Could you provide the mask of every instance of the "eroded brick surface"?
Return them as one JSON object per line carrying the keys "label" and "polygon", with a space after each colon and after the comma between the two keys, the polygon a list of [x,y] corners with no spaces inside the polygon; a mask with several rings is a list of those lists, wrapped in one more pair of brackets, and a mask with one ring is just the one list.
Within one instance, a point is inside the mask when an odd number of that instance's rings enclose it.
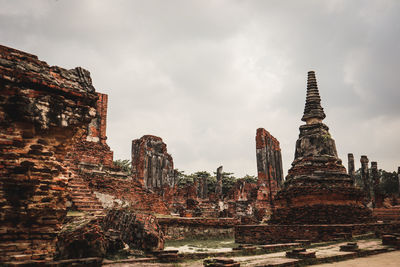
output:
{"label": "eroded brick surface", "polygon": [[[128,176],[122,176],[118,173],[108,172],[104,171],[102,172],[98,171],[94,172],[89,170],[81,170],[80,175],[85,182],[85,183],[89,185],[90,190],[96,193],[101,193],[113,197],[115,202],[120,205],[124,203],[130,206],[137,211],[142,211],[153,212],[161,214],[169,214],[166,204],[159,195],[142,188],[140,184]],[[112,206],[111,202],[110,206]]]}
{"label": "eroded brick surface", "polygon": [[146,135],[141,138],[132,141],[132,177],[141,183],[146,188],[153,189],[161,189],[165,186],[173,187],[176,183],[175,178],[173,160],[171,155],[167,153],[167,147],[160,137],[150,135]]}
{"label": "eroded brick surface", "polygon": [[67,173],[62,163],[68,150],[73,142],[86,134],[86,126],[96,115],[96,102],[98,98],[92,85],[89,72],[81,68],[69,70],[57,67],[51,67],[33,55],[9,48],[0,46],[0,191],[0,242],[2,246],[0,253],[0,262],[24,260],[36,260],[51,259],[55,251],[56,236],[66,213],[65,205]]}
{"label": "eroded brick surface", "polygon": [[256,135],[256,152],[257,160],[258,182],[259,185],[262,184],[266,185],[269,189],[269,197],[273,197],[280,188],[283,181],[283,175],[282,162],[281,151],[279,141],[263,128],[258,128]]}
{"label": "eroded brick surface", "polygon": [[106,131],[108,96],[104,94],[97,93],[98,98],[96,108],[96,115],[86,127],[86,133],[79,138],[75,139],[73,144],[67,154],[64,164],[70,172],[69,176],[68,191],[69,193],[68,198],[71,203],[70,209],[79,211],[94,212],[101,211],[103,208],[101,204],[90,187],[90,182],[81,178],[81,171],[88,171],[94,173],[104,170],[113,170],[113,154],[106,142]]}

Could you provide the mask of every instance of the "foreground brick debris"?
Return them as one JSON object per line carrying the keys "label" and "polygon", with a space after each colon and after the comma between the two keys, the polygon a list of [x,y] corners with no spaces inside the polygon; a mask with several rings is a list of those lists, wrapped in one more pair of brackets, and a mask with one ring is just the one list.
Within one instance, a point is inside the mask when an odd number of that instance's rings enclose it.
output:
{"label": "foreground brick debris", "polygon": [[[198,177],[193,184],[179,189],[172,156],[167,151],[167,146],[159,136],[147,135],[132,141],[132,173],[125,171],[113,164],[113,152],[107,144],[106,126],[107,122],[108,96],[95,91],[88,71],[79,67],[69,70],[49,65],[33,55],[0,45],[0,264],[51,265],[58,266],[115,264],[119,260],[103,260],[123,256],[132,264],[157,261],[160,266],[165,262],[199,259],[198,264],[208,266],[240,266],[254,260],[253,266],[263,266],[257,255],[280,251],[281,262],[305,264],[307,260],[320,261],[318,251],[304,249],[313,242],[344,240],[356,235],[374,232],[383,238],[383,245],[379,244],[374,251],[384,252],[399,247],[400,207],[395,206],[387,207],[383,196],[378,193],[379,180],[377,162],[371,162],[371,173],[368,172],[368,157],[361,157],[363,190],[355,186],[354,156],[349,153],[349,174],[337,155],[335,143],[322,120],[326,117],[321,104],[314,71],[308,74],[307,95],[300,135],[296,145],[295,158],[285,180],[279,141],[263,128],[256,130],[257,183],[236,182],[230,191],[223,193],[223,166],[217,167],[215,192],[208,189],[207,177]],[[166,239],[233,238],[241,245],[227,252],[182,253],[175,249],[164,250]],[[351,256],[369,254],[364,249],[369,241],[343,243],[336,249]],[[247,254],[251,258],[239,258]]]}

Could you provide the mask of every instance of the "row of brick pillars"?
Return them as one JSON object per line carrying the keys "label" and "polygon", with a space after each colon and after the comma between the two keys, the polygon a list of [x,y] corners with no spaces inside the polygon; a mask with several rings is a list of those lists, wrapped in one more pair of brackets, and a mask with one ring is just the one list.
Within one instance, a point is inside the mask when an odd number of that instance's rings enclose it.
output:
{"label": "row of brick pillars", "polygon": [[[369,160],[366,155],[362,155],[360,159],[361,167],[361,178],[362,186],[367,196],[367,200],[372,203],[373,208],[377,207],[378,203],[377,202],[382,200],[380,195],[378,189],[380,182],[380,176],[378,170],[378,165],[376,161],[372,161],[370,167],[371,165],[371,172],[369,172],[368,164]],[[348,153],[348,173],[351,177],[354,183],[356,183],[355,178],[355,170],[354,157],[352,153]],[[399,193],[400,191],[400,167],[398,167]]]}

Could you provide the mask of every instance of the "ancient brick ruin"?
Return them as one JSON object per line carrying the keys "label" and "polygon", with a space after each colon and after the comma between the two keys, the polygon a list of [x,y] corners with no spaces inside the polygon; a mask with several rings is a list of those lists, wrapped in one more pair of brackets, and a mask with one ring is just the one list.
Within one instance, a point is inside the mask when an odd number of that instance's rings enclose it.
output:
{"label": "ancient brick ruin", "polygon": [[107,111],[108,97],[106,94],[96,93],[98,96],[96,112],[96,116],[91,121],[87,127],[87,134],[83,135],[79,141],[75,142],[74,146],[68,154],[68,159],[72,161],[75,166],[90,166],[112,168],[113,166],[113,154],[106,142],[107,138],[106,133],[106,127]]}
{"label": "ancient brick ruin", "polygon": [[371,165],[372,193],[372,207],[374,208],[383,206],[383,197],[379,190],[380,178],[379,176],[377,162],[373,161],[372,163],[371,161]]}
{"label": "ancient brick ruin", "polygon": [[[0,262],[22,262],[26,264],[39,264],[59,259],[74,257],[84,257],[103,256],[118,247],[122,240],[134,239],[131,246],[143,249],[160,249],[163,245],[163,238],[154,216],[142,214],[135,214],[136,210],[166,214],[167,208],[159,196],[146,191],[131,179],[128,174],[120,172],[113,164],[113,153],[106,143],[106,129],[107,95],[96,93],[91,81],[89,72],[79,67],[69,70],[58,67],[51,67],[33,55],[0,45],[0,167]],[[133,210],[125,210],[121,216],[116,216],[106,224],[108,215],[120,212],[115,208],[106,212],[102,205],[111,207],[114,203],[128,203]],[[67,210],[86,211],[78,217],[72,217],[65,221]],[[123,234],[128,229],[135,229],[129,235]],[[122,221],[130,216],[129,223]]]}
{"label": "ancient brick ruin", "polygon": [[282,161],[280,145],[278,140],[272,136],[269,132],[262,128],[258,128],[256,135],[256,152],[257,162],[258,184],[263,184],[267,185],[270,189],[269,190],[270,196],[274,195],[280,188],[283,181],[283,176]]}
{"label": "ancient brick ruin", "polygon": [[66,194],[67,172],[62,163],[74,140],[79,139],[86,134],[86,126],[96,115],[96,103],[98,96],[94,91],[89,72],[81,68],[77,68],[69,70],[57,67],[51,67],[33,55],[9,48],[0,45],[0,114],[1,118],[0,135],[1,140],[0,159],[1,171],[0,184],[0,228],[0,262],[28,260],[51,260],[56,250],[57,233],[66,214]]}
{"label": "ancient brick ruin", "polygon": [[300,126],[300,136],[296,143],[295,158],[290,169],[283,188],[275,197],[276,208],[270,221],[275,224],[332,224],[355,223],[364,223],[372,221],[371,211],[363,205],[364,195],[362,191],[354,187],[353,182],[337,155],[335,143],[329,133],[329,128],[321,122],[326,116],[320,104],[320,98],[314,71],[310,71],[308,75],[306,104],[302,119],[307,124]]}
{"label": "ancient brick ruin", "polygon": [[221,166],[217,168],[216,175],[217,185],[216,183],[215,193],[217,200],[222,199],[222,180],[223,166]]}
{"label": "ancient brick ruin", "polygon": [[167,153],[167,147],[160,137],[150,135],[146,135],[141,138],[132,141],[132,175],[133,179],[139,181],[145,188],[152,189],[161,189],[166,186],[172,187],[176,184],[175,178],[173,160],[170,154]]}
{"label": "ancient brick ruin", "polygon": [[68,152],[64,163],[68,168],[70,172],[70,177],[68,185],[69,197],[68,195],[70,209],[91,212],[100,211],[104,208],[89,186],[89,182],[82,179],[85,173],[90,173],[97,172],[98,176],[105,170],[109,171],[113,169],[113,154],[106,142],[107,138],[106,133],[106,125],[108,98],[107,94],[96,93],[98,97],[96,108],[96,115],[87,126],[86,134],[82,135],[81,138],[75,140],[73,145]]}
{"label": "ancient brick ruin", "polygon": [[370,178],[368,165],[369,161],[368,157],[366,155],[362,155],[360,160],[361,166],[361,174],[362,188],[364,191],[366,195],[365,203],[369,203],[371,200],[371,193]]}
{"label": "ancient brick ruin", "polygon": [[355,172],[354,157],[352,153],[348,153],[348,173],[351,178],[353,181],[354,184],[355,182]]}
{"label": "ancient brick ruin", "polygon": [[258,128],[256,135],[256,150],[257,164],[258,182],[259,190],[257,198],[258,202],[265,201],[272,205],[273,201],[273,198],[281,187],[283,180],[283,173],[281,151],[279,141],[270,134],[269,132],[262,128]]}
{"label": "ancient brick ruin", "polygon": [[[162,138],[148,135],[132,141],[132,175],[113,165],[113,153],[106,141],[107,95],[95,92],[89,72],[79,67],[71,70],[50,66],[33,55],[0,45],[0,250],[0,263],[47,264],[51,265],[77,263],[72,261],[62,263],[63,259],[98,257],[87,261],[77,261],[82,265],[90,263],[100,264],[103,258],[129,245],[131,249],[139,249],[157,255],[154,251],[163,250],[165,238],[176,239],[187,238],[232,237],[236,226],[236,241],[246,243],[287,242],[302,238],[312,240],[327,240],[346,231],[363,234],[366,230],[391,231],[399,224],[363,224],[372,221],[371,213],[363,205],[364,192],[356,188],[337,156],[335,144],[322,120],[325,119],[313,71],[309,73],[306,106],[303,119],[307,124],[300,127],[300,137],[296,144],[295,158],[284,185],[281,154],[278,140],[263,128],[257,129],[256,142],[258,183],[239,179],[228,193],[224,186],[222,166],[217,169],[215,192],[209,190],[207,177],[199,175],[193,183],[178,189],[173,161]],[[380,207],[383,202],[378,190],[379,180],[377,163],[371,161],[371,173],[368,179],[373,206]],[[258,222],[266,221],[273,210],[269,226]],[[369,176],[368,165],[363,174]],[[351,223],[346,226],[332,224]],[[354,158],[353,167],[349,172],[354,174]]]}

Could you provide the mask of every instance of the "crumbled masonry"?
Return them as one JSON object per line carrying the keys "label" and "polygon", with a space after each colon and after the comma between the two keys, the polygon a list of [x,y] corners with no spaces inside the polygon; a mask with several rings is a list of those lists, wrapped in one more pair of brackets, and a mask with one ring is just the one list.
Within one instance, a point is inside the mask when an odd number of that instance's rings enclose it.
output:
{"label": "crumbled masonry", "polygon": [[66,187],[68,176],[67,169],[62,165],[66,155],[75,140],[86,134],[86,126],[96,115],[96,103],[99,97],[94,91],[89,72],[81,68],[68,70],[58,67],[50,67],[46,62],[38,60],[36,56],[0,45],[0,183],[0,241],[2,248],[0,252],[0,262],[35,260],[51,260],[56,250],[57,235],[66,214]]}
{"label": "crumbled masonry", "polygon": [[176,183],[175,178],[173,160],[170,154],[168,154],[166,145],[159,136],[146,135],[141,138],[132,141],[132,177],[144,185],[145,188],[153,189],[161,189],[165,186],[173,187]]}

